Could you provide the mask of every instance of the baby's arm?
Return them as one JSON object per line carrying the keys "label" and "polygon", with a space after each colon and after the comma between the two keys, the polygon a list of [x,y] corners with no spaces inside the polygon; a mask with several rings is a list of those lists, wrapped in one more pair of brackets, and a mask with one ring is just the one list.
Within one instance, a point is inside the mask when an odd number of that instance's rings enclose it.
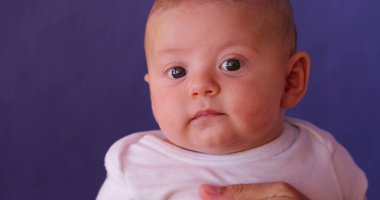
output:
{"label": "baby's arm", "polygon": [[131,195],[129,191],[128,186],[124,184],[118,182],[109,177],[107,177],[100,190],[96,199],[97,200],[122,200],[131,199]]}
{"label": "baby's arm", "polygon": [[339,183],[340,187],[343,197],[343,199],[348,200],[367,199],[365,198],[368,183],[365,175],[361,169],[355,163],[350,155],[343,146],[336,142],[333,149],[332,159],[337,180]]}
{"label": "baby's arm", "polygon": [[128,149],[128,146],[140,137],[137,133],[123,138],[114,143],[110,148],[107,153],[105,157],[105,166],[107,173],[107,177],[101,188],[98,193],[97,200],[123,200],[134,199],[134,196],[124,172],[125,161],[124,160],[126,153]]}

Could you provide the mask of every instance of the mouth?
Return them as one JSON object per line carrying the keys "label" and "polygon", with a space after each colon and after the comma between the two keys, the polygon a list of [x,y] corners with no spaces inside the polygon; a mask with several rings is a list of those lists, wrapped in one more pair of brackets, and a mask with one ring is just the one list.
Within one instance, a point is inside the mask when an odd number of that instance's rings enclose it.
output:
{"label": "mouth", "polygon": [[210,109],[205,109],[207,110],[201,110],[197,112],[191,120],[195,120],[205,118],[209,118],[221,116],[226,114]]}

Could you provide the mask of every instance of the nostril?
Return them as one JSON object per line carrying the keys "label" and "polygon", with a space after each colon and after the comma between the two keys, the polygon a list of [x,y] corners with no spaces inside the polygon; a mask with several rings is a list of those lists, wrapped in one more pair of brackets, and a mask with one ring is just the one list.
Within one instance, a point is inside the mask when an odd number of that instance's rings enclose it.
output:
{"label": "nostril", "polygon": [[204,92],[206,93],[204,94],[208,95],[213,93],[213,91],[212,90],[208,90]]}
{"label": "nostril", "polygon": [[192,84],[189,93],[189,95],[193,97],[210,96],[214,96],[218,94],[220,89],[218,84],[217,84],[213,82],[212,84],[210,83],[204,84],[206,83],[198,84]]}

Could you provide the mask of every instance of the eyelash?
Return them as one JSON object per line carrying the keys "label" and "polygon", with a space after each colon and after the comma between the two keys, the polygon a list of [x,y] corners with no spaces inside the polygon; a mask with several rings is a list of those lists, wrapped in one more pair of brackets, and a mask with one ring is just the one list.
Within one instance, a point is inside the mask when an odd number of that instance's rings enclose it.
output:
{"label": "eyelash", "polygon": [[[230,57],[232,58],[225,59],[220,66],[220,69],[224,70],[222,71],[231,72],[235,72],[240,70],[242,66],[243,63],[242,62],[240,59],[234,57]],[[234,61],[234,63],[230,63],[233,61]],[[238,64],[237,66],[235,65]],[[233,66],[234,65],[236,66]]]}
{"label": "eyelash", "polygon": [[[174,66],[176,67],[171,67],[168,71],[168,73],[169,77],[175,79],[179,79],[185,76],[186,76],[187,72],[187,71],[184,67],[180,66]],[[175,71],[176,69],[176,73],[174,73]]]}
{"label": "eyelash", "polygon": [[[186,68],[180,65],[174,64],[175,65],[170,65],[167,69],[166,71],[165,69],[165,74],[171,78],[172,79],[179,79],[187,75],[188,72]],[[183,69],[185,74],[181,75],[183,76],[179,75],[181,76],[177,78],[173,76],[173,70],[177,69],[175,68],[182,69]],[[181,73],[180,71],[179,73]]]}
{"label": "eyelash", "polygon": [[[228,74],[231,75],[235,74],[241,71],[242,67],[244,67],[245,63],[242,60],[242,59],[235,57],[230,57],[228,58],[223,60],[223,62],[218,66],[223,72]],[[179,64],[172,64],[174,65],[169,65],[166,70],[164,70],[166,75],[170,77],[169,78],[176,80],[180,79],[184,77],[188,74],[188,70],[186,68]],[[234,70],[229,70],[223,69],[223,64],[228,61],[230,61],[233,60],[240,62],[239,63],[238,69]],[[174,77],[172,73],[175,68],[183,69],[185,74],[181,75],[180,74],[178,78]],[[181,73],[180,71],[179,73]]]}

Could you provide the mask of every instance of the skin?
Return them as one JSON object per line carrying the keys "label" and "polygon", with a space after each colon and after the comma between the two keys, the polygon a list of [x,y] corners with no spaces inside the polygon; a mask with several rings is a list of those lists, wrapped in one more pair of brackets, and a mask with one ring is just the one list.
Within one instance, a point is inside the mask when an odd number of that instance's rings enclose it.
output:
{"label": "skin", "polygon": [[228,187],[217,187],[209,185],[201,185],[199,192],[202,200],[309,200],[306,196],[287,183],[281,182],[273,182],[269,183],[245,184],[226,186]]}
{"label": "skin", "polygon": [[[289,47],[283,37],[274,37],[278,30],[268,28],[265,24],[276,24],[275,17],[258,12],[253,12],[245,5],[220,3],[216,2],[200,6],[192,1],[185,1],[179,5],[169,9],[155,13],[150,18],[147,26],[146,41],[146,53],[148,68],[148,74],[144,77],[150,87],[152,107],[155,118],[169,142],[179,147],[198,152],[213,154],[228,154],[254,148],[265,144],[275,139],[281,134],[284,115],[283,109],[295,106],[302,97],[306,89],[309,69],[309,58],[305,52],[296,52],[290,56]],[[241,68],[235,71],[229,71],[222,68],[223,63],[230,59],[240,60]],[[178,79],[172,77],[168,74],[172,68],[179,66],[186,69],[186,75]]]}
{"label": "skin", "polygon": [[[275,139],[281,134],[284,115],[284,109],[292,108],[301,100],[306,90],[310,64],[309,56],[304,52],[290,53],[293,45],[279,27],[279,16],[274,16],[275,12],[268,12],[242,4],[221,3],[217,1],[199,6],[200,2],[190,1],[183,1],[179,5],[161,11],[157,11],[150,16],[147,26],[146,37],[146,53],[148,68],[148,74],[144,77],[150,87],[153,113],[161,129],[171,144],[193,151],[211,154],[228,154],[254,148],[265,144]],[[303,200],[308,198],[287,183],[273,183],[246,184],[218,187],[203,184],[199,189],[201,199],[284,199]],[[241,61],[241,68],[235,72],[228,71],[221,67],[225,61],[231,58]],[[187,70],[186,76],[174,80],[169,74],[171,68],[180,66]],[[214,111],[198,115],[199,111],[210,111]]]}

